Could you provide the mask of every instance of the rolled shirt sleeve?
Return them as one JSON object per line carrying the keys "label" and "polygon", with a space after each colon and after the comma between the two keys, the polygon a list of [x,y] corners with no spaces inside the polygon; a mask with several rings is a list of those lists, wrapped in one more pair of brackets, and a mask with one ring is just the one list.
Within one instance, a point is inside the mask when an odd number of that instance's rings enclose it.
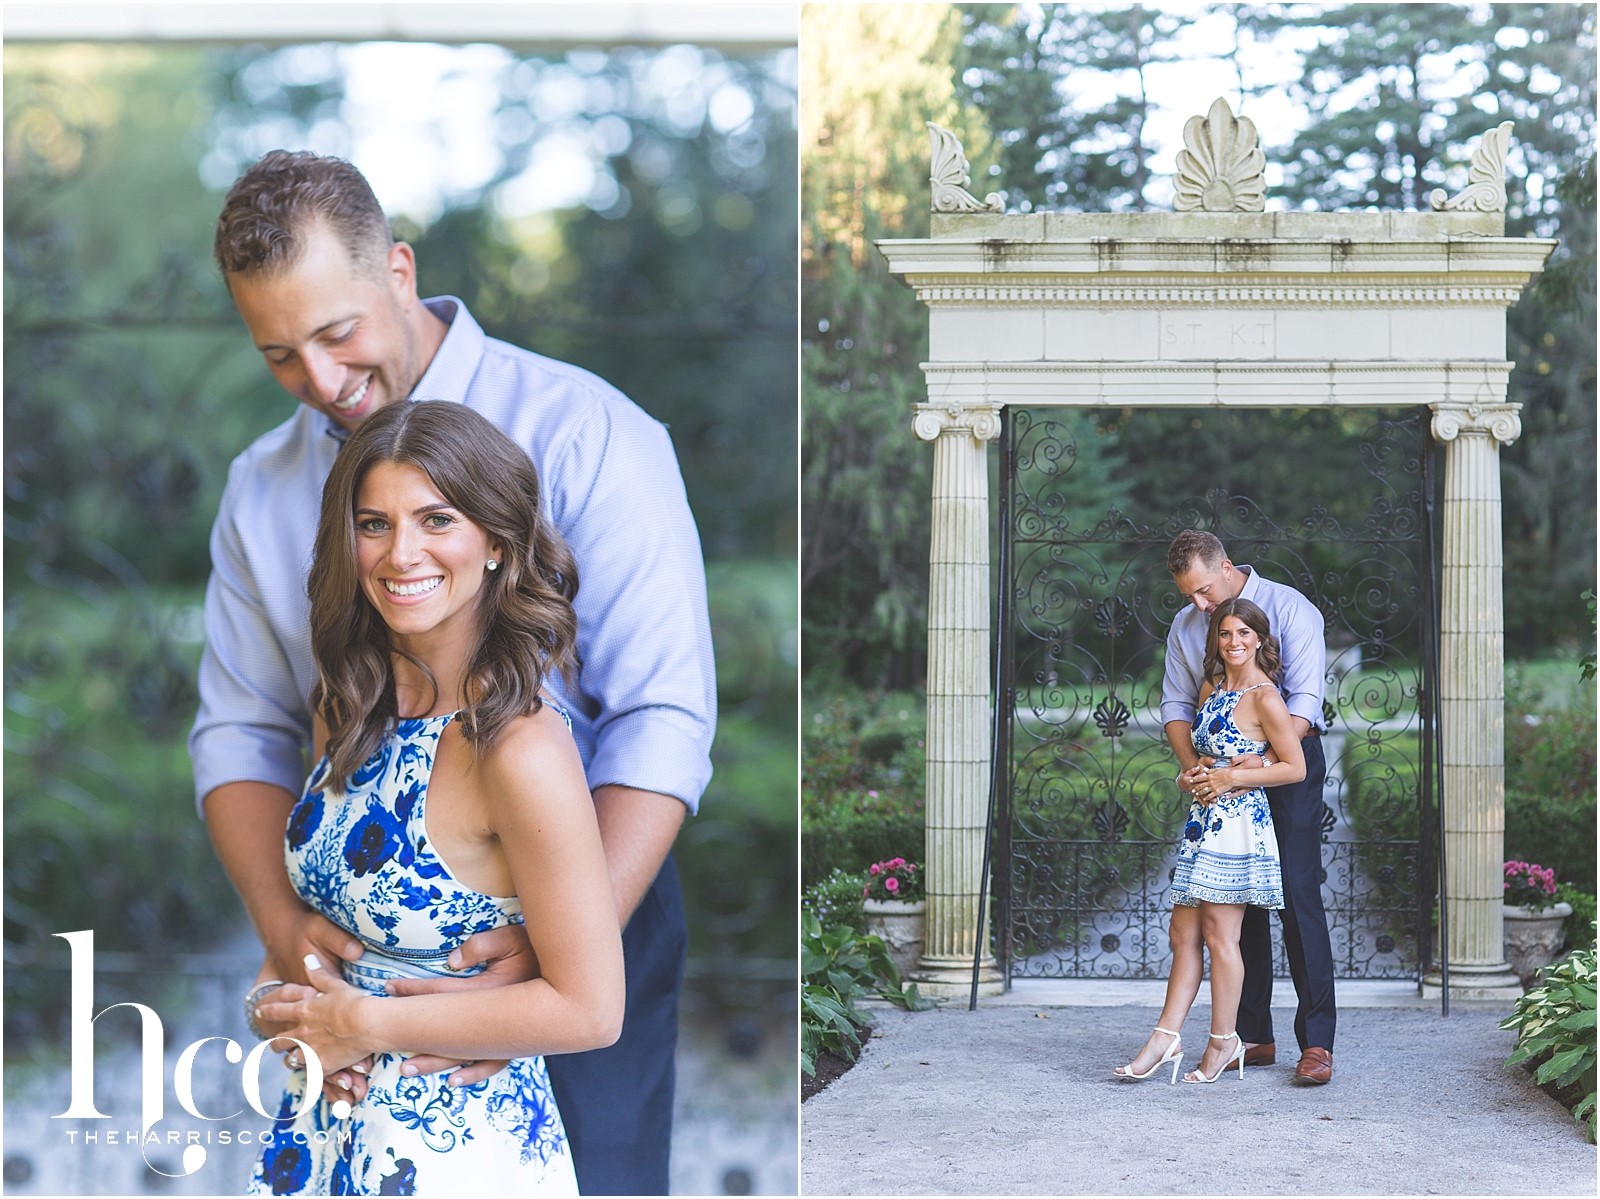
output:
{"label": "rolled shirt sleeve", "polygon": [[[197,807],[203,812],[204,797],[217,786],[234,781],[267,781],[298,795],[305,778],[312,729],[308,705],[310,660],[297,672],[290,656],[299,650],[309,660],[309,607],[303,600],[303,574],[299,593],[267,595],[256,576],[236,516],[244,493],[252,488],[252,478],[235,462],[211,535],[212,572],[204,597],[206,642],[199,671],[200,706],[189,740]],[[276,631],[270,605],[274,599],[303,616],[303,636],[286,644]],[[281,538],[270,538],[262,550],[283,542]]]}
{"label": "rolled shirt sleeve", "polygon": [[[1169,628],[1160,712],[1163,724],[1179,721],[1192,725],[1196,711],[1196,702],[1202,682],[1203,650],[1207,622],[1204,615],[1190,605],[1180,611]],[[1199,652],[1195,652],[1193,624],[1199,621]]]}
{"label": "rolled shirt sleeve", "polygon": [[576,602],[581,663],[577,701],[589,718],[593,746],[587,769],[591,788],[615,783],[674,796],[694,811],[711,775],[710,747],[714,730],[715,680],[702,551],[667,430],[631,405],[600,404],[587,410],[563,456],[549,495],[552,519],[563,530],[580,568]]}
{"label": "rolled shirt sleeve", "polygon": [[1303,718],[1315,729],[1323,729],[1323,703],[1326,674],[1325,622],[1320,611],[1309,600],[1294,590],[1277,584],[1275,591],[1290,593],[1290,597],[1278,605],[1276,614],[1269,616],[1279,641],[1284,670],[1282,689],[1290,715]]}

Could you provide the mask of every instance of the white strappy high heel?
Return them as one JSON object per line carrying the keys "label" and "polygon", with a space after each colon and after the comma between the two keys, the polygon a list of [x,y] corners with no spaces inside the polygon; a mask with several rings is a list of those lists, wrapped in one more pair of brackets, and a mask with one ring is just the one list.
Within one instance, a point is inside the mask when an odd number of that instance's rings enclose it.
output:
{"label": "white strappy high heel", "polygon": [[1161,1058],[1142,1074],[1134,1072],[1131,1062],[1124,1066],[1115,1067],[1113,1071],[1114,1077],[1125,1080],[1137,1081],[1147,1079],[1157,1070],[1170,1062],[1173,1070],[1169,1085],[1175,1084],[1181,1063],[1181,1038],[1179,1033],[1157,1026],[1154,1031],[1172,1037],[1172,1042]]}
{"label": "white strappy high heel", "polygon": [[1206,1077],[1200,1069],[1184,1074],[1184,1082],[1189,1083],[1214,1083],[1231,1067],[1237,1062],[1239,1076],[1242,1080],[1245,1050],[1244,1044],[1235,1031],[1227,1034],[1207,1034],[1210,1038],[1225,1042],[1231,1037],[1236,1044],[1235,1052],[1221,1065],[1213,1075]]}

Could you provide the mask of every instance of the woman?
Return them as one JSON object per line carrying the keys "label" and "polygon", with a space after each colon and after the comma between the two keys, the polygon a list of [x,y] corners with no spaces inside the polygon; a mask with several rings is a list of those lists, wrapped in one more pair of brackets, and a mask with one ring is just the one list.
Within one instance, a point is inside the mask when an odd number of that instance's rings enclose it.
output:
{"label": "woman", "polygon": [[[1116,1077],[1140,1081],[1170,1062],[1175,1083],[1182,1057],[1180,1029],[1199,990],[1202,974],[1202,942],[1211,957],[1211,1025],[1208,1043],[1196,1070],[1185,1075],[1185,1081],[1211,1083],[1236,1062],[1242,1078],[1244,1046],[1234,1027],[1243,981],[1239,937],[1246,904],[1277,908],[1284,904],[1278,854],[1265,787],[1297,782],[1305,777],[1305,761],[1284,700],[1276,688],[1283,672],[1277,643],[1264,612],[1253,602],[1237,598],[1218,603],[1211,616],[1193,736],[1196,751],[1216,760],[1211,768],[1196,768],[1193,799],[1172,884],[1174,906],[1169,931],[1173,960],[1163,1010],[1152,1035],[1132,1061],[1113,1070]],[[1232,765],[1229,760],[1244,757],[1265,763],[1270,746],[1271,765]]]}
{"label": "woman", "polygon": [[[524,452],[482,418],[459,404],[424,402],[391,404],[364,422],[342,449],[325,486],[309,588],[319,681],[312,696],[319,760],[285,830],[289,878],[304,901],[361,941],[365,952],[340,975],[307,958],[311,987],[279,985],[254,1009],[266,1035],[291,1036],[310,1046],[328,1076],[351,1067],[369,1073],[365,1098],[355,1107],[306,1098],[306,1071],[292,1073],[272,1143],[259,1161],[250,1189],[267,1193],[577,1193],[569,1149],[541,1055],[609,1046],[620,1032],[624,994],[619,926],[591,799],[566,714],[540,692],[544,678],[574,661],[576,573],[571,557],[541,512],[537,478]],[[445,974],[448,953],[473,933],[524,922],[540,975],[517,985],[399,998],[384,994],[388,979]],[[459,1059],[517,1059],[488,1079],[456,1088],[447,1076],[406,1074],[404,1064],[417,1052]]]}

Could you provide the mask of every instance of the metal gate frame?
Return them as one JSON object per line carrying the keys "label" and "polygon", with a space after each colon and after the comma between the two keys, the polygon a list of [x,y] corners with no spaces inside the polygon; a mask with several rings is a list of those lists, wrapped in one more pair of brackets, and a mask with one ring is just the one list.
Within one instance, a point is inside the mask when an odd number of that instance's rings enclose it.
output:
{"label": "metal gate frame", "polygon": [[[1429,434],[1426,409],[1414,409],[1392,416],[1375,410],[1373,427],[1412,425],[1417,441],[1415,487],[1407,496],[1417,523],[1411,560],[1418,586],[1416,687],[1414,713],[1418,742],[1414,790],[1415,869],[1411,935],[1416,957],[1405,977],[1416,978],[1433,963],[1435,896],[1443,944],[1445,877],[1437,800],[1440,764],[1438,740],[1438,592],[1435,516],[1436,448]],[[1016,970],[1016,762],[1014,758],[1019,696],[1016,647],[1017,496],[1018,478],[1015,409],[1003,409],[999,449],[1001,475],[998,510],[1000,588],[996,627],[996,691],[994,753],[990,810],[991,845],[986,846],[985,865],[993,864],[995,952],[1008,988]],[[1136,544],[1140,540],[1164,544],[1177,530],[1158,525],[1134,526],[1145,536],[1109,541],[1105,544]],[[1411,845],[1406,841],[1336,842],[1352,846],[1345,870],[1353,871],[1357,844]],[[1336,955],[1337,977],[1371,977],[1348,969],[1350,954]],[[1095,714],[1112,722],[1130,715],[1119,699],[1119,709]],[[1224,500],[1247,497],[1214,494],[1206,499],[1214,516]],[[1325,815],[1323,838],[1326,845],[1334,812]],[[1177,822],[1173,822],[1163,853],[1170,853]],[[1149,898],[1149,875],[1141,881],[1141,894]],[[1353,910],[1330,902],[1329,914]],[[1165,912],[1166,904],[1157,902],[1146,910]],[[1040,537],[1029,544],[1064,544]],[[1152,977],[1154,972],[1142,968],[1134,977]],[[1295,539],[1301,543],[1316,543],[1315,535]],[[1281,944],[1276,951],[1283,976]],[[1157,887],[1157,898],[1164,898],[1165,886]],[[1076,969],[1066,977],[1086,977]],[[1325,887],[1329,862],[1324,854]],[[1330,774],[1341,762],[1330,760]],[[1102,840],[1112,831],[1101,826]],[[1361,435],[1365,445],[1371,429]],[[1109,977],[1102,971],[1088,976]]]}

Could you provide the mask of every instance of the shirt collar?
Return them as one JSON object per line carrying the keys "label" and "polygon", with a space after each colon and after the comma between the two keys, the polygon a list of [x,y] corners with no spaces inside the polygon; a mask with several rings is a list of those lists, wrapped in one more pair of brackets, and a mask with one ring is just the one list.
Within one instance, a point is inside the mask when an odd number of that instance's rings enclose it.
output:
{"label": "shirt collar", "polygon": [[1239,593],[1237,598],[1248,599],[1255,603],[1255,593],[1260,590],[1258,575],[1248,564],[1235,564],[1235,570],[1245,574],[1245,582]]}
{"label": "shirt collar", "polygon": [[[459,299],[452,296],[426,298],[423,302],[433,314],[448,325],[446,334],[429,365],[408,399],[413,401],[430,400],[464,403],[469,385],[475,376],[484,351],[486,334]],[[349,430],[332,418],[324,416],[325,432],[342,445],[349,435]]]}
{"label": "shirt collar", "polygon": [[432,313],[448,325],[447,333],[426,370],[409,398],[416,401],[435,400],[464,403],[469,386],[476,375],[483,355],[486,339],[485,333],[460,300],[452,296],[441,296],[422,301]]}

